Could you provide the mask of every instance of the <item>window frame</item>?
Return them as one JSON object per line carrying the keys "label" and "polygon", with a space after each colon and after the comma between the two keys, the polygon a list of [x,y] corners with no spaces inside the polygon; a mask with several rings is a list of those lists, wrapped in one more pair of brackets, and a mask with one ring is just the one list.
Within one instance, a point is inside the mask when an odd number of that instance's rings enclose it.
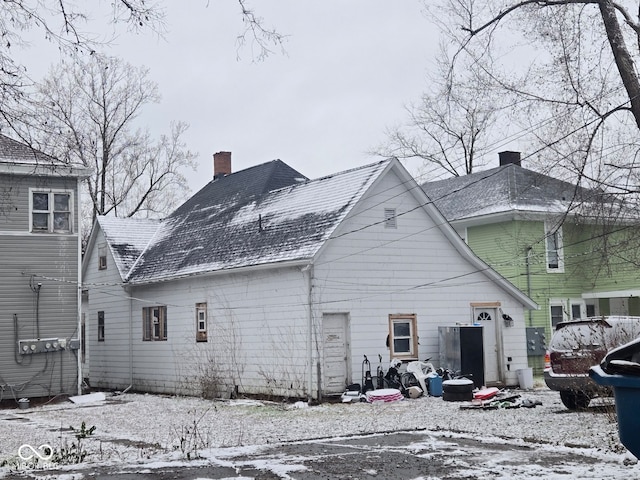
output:
{"label": "window frame", "polygon": [[[167,321],[167,306],[157,305],[156,306],[142,307],[142,316],[143,320],[142,324],[143,328],[143,332],[142,341],[167,341],[168,336],[167,333],[168,328]],[[153,322],[151,314],[156,308],[158,311],[158,322]],[[155,328],[154,328],[157,324],[157,335]]]}
{"label": "window frame", "polygon": [[[39,234],[74,234],[74,192],[70,190],[60,189],[51,189],[29,188],[29,232]],[[34,194],[46,194],[48,204],[46,210],[40,209],[35,209],[34,200]],[[56,204],[55,199],[56,195],[64,195],[68,196],[68,210],[56,210]],[[62,214],[68,215],[68,229],[57,229],[55,221],[56,214]],[[47,214],[47,228],[34,228],[34,219],[36,215],[42,215]]]}
{"label": "window frame", "polygon": [[98,338],[97,342],[104,342],[105,340],[105,316],[104,311],[99,311],[97,312]]}
{"label": "window frame", "polygon": [[[208,342],[207,329],[208,324],[207,309],[207,302],[196,303],[195,311],[196,329],[196,342]],[[203,321],[204,326],[200,325]],[[201,313],[204,316],[201,319]]]}
{"label": "window frame", "polygon": [[103,243],[98,246],[98,268],[99,270],[103,270],[107,269],[107,247],[106,243]]}
{"label": "window frame", "polygon": [[[561,322],[566,320],[566,311],[564,302],[551,300],[549,303],[549,321],[551,326],[551,330],[554,331],[557,324]],[[560,308],[561,316],[555,315],[554,317],[553,308]],[[559,319],[558,321],[554,322],[554,318]]]}
{"label": "window frame", "polygon": [[[545,222],[544,226],[545,230],[545,251],[546,269],[548,273],[564,273],[564,259],[563,236],[563,232],[562,225],[557,227],[556,226]],[[553,241],[555,248],[551,248],[550,241]],[[552,264],[552,260],[556,260],[557,264]]]}
{"label": "window frame", "polygon": [[[417,322],[417,314],[389,314],[389,346],[391,358],[397,358],[401,360],[414,360],[418,359],[418,345]],[[401,323],[409,323],[409,335],[397,335],[396,336],[394,326]],[[404,351],[398,351],[396,348],[396,340],[405,340],[409,339],[409,349]]]}

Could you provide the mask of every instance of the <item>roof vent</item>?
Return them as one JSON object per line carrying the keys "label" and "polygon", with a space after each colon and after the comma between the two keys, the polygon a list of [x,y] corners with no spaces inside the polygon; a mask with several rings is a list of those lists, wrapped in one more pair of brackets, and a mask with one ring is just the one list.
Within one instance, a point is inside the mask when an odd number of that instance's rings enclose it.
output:
{"label": "roof vent", "polygon": [[514,151],[504,151],[499,153],[499,162],[500,166],[512,164],[519,166],[521,166],[521,153]]}
{"label": "roof vent", "polygon": [[223,177],[232,173],[231,166],[231,152],[218,152],[213,155],[214,159],[214,174],[213,178],[216,179]]}

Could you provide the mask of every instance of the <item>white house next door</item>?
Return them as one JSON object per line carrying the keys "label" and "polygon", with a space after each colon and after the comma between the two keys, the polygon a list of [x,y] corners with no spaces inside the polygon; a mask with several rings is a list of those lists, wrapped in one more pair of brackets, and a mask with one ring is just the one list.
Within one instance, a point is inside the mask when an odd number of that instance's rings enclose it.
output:
{"label": "white house next door", "polygon": [[322,375],[323,379],[322,386],[324,395],[337,394],[344,392],[345,384],[350,382],[350,377],[348,369],[349,347],[348,335],[349,331],[349,318],[347,313],[332,313],[330,314],[323,314],[323,322],[322,326],[323,340],[323,368]]}

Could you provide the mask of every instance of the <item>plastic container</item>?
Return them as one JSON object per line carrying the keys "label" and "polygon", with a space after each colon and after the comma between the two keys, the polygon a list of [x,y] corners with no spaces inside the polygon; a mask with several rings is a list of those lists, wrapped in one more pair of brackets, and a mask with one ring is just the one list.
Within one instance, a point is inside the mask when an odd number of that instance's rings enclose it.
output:
{"label": "plastic container", "polygon": [[614,375],[605,373],[600,366],[592,366],[589,371],[589,375],[594,381],[600,385],[612,387],[614,393],[616,410],[618,419],[618,426],[620,441],[630,452],[638,458],[640,458],[640,435],[637,434],[640,430],[640,418],[637,408],[640,403],[640,376],[620,375]]}
{"label": "plastic container", "polygon": [[533,389],[534,384],[533,379],[533,368],[525,368],[516,370],[517,377],[520,388],[527,390]]}
{"label": "plastic container", "polygon": [[428,378],[428,387],[429,395],[432,396],[438,397],[442,396],[443,391],[442,384],[442,377],[438,376],[433,376]]}

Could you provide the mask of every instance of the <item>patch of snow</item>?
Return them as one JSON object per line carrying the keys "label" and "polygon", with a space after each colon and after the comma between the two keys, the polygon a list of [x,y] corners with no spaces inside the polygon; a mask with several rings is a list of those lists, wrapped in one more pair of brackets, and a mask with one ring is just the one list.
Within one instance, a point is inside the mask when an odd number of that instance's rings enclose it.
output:
{"label": "patch of snow", "polygon": [[[529,391],[517,391],[523,398],[543,403],[533,408],[486,410],[461,410],[458,402],[447,402],[438,397],[424,397],[397,402],[379,403],[325,403],[312,407],[301,401],[291,404],[250,400],[213,401],[196,398],[129,393],[110,397],[103,403],[74,404],[70,402],[32,407],[28,410],[10,409],[0,410],[0,461],[15,459],[22,444],[50,444],[55,450],[76,440],[70,427],[77,429],[84,422],[87,428],[96,427],[95,433],[82,441],[88,454],[85,463],[100,465],[139,465],[139,469],[150,470],[166,465],[195,465],[186,458],[233,467],[229,460],[235,456],[256,454],[274,444],[289,442],[311,442],[322,437],[347,442],[354,435],[372,435],[392,431],[434,431],[439,435],[427,441],[417,440],[405,448],[413,454],[428,456],[447,445],[455,447],[454,440],[460,438],[515,447],[525,451],[534,444],[536,449],[555,455],[576,451],[597,461],[607,461],[611,474],[602,478],[629,478],[632,472],[640,473],[637,466],[627,464],[636,461],[619,442],[618,431],[613,415],[596,411],[570,412],[561,404],[558,393],[539,387]],[[508,465],[509,478],[522,479],[540,476],[540,466],[534,463],[515,466],[516,453],[506,448],[503,456],[478,463],[479,452],[466,448],[451,453],[451,461],[463,469],[468,461],[469,476],[475,477],[480,472],[487,478],[499,478],[504,465]],[[270,459],[268,469],[283,476],[301,467],[300,462],[284,457]],[[553,479],[590,478],[589,465],[564,465]],[[10,470],[0,467],[0,478]]]}

